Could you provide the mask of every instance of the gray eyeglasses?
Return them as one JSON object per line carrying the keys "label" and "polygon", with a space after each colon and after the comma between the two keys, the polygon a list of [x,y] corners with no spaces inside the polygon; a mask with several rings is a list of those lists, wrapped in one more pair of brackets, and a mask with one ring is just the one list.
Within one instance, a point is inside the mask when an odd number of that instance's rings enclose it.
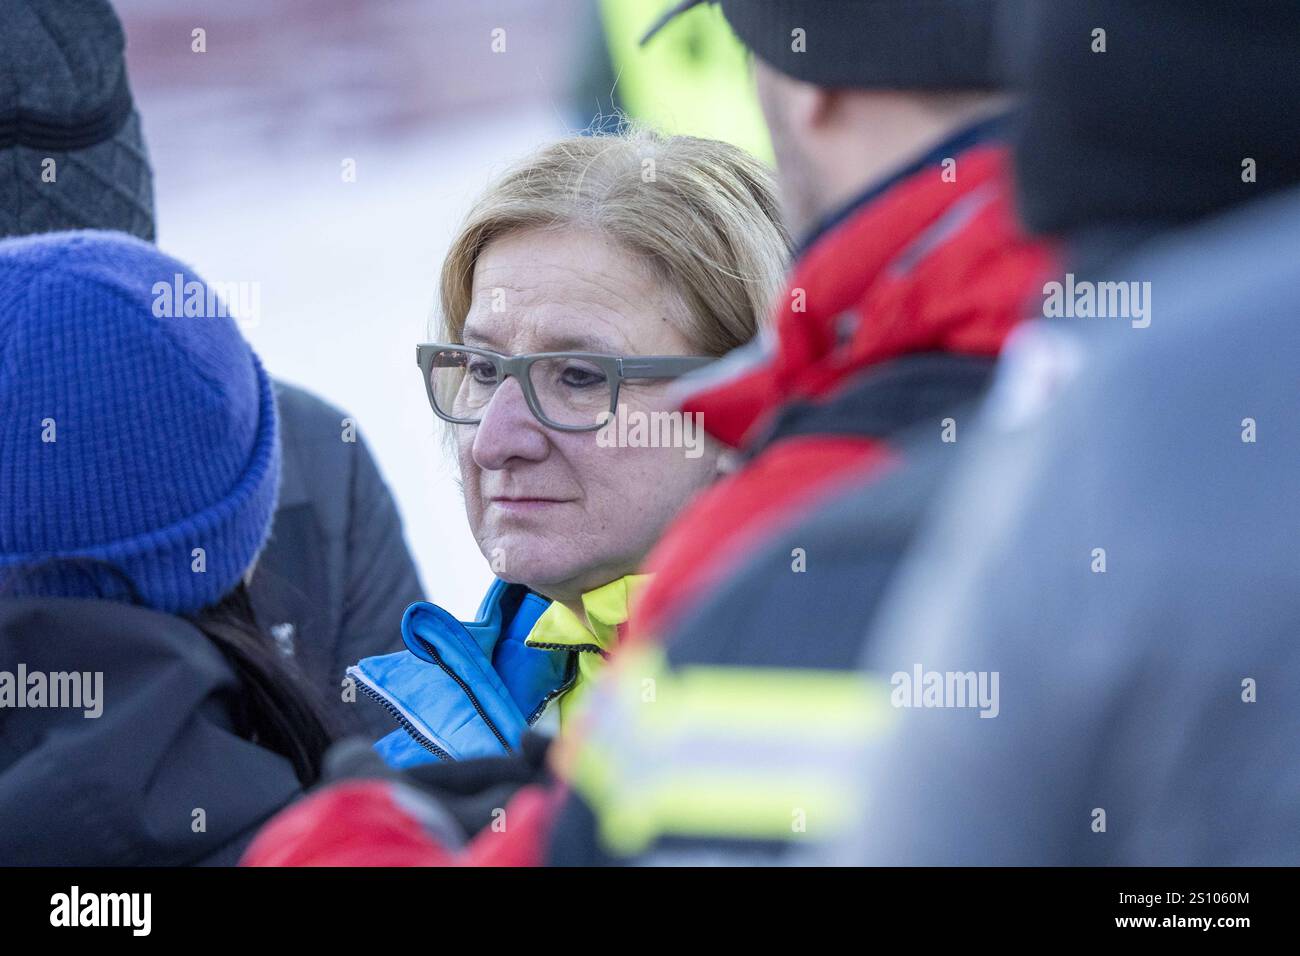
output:
{"label": "gray eyeglasses", "polygon": [[620,383],[627,380],[662,380],[676,378],[715,361],[712,357],[684,356],[646,356],[624,357],[592,353],[564,352],[505,356],[483,349],[456,344],[432,343],[417,345],[417,359],[432,408],[439,417],[454,424],[477,424],[503,379],[512,375],[521,387],[530,410],[541,423],[553,429],[576,432],[597,430],[616,412]]}

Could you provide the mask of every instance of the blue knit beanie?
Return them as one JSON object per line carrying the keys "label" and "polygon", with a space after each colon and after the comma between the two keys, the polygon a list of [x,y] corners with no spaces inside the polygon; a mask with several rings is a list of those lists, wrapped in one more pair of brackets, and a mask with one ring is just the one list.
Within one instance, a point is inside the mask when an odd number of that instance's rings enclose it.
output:
{"label": "blue knit beanie", "polygon": [[0,240],[0,596],[16,593],[74,597],[122,597],[110,591],[119,580],[146,606],[171,613],[188,614],[218,601],[237,585],[267,538],[278,491],[280,461],[275,404],[270,380],[224,307],[173,317],[174,288],[209,303],[208,287],[189,269],[144,242],[121,233],[82,231]]}

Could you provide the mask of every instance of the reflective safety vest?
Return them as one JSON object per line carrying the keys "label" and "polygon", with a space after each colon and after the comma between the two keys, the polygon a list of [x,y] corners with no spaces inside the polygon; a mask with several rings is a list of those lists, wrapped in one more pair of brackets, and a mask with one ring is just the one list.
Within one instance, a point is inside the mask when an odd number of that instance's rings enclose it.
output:
{"label": "reflective safety vest", "polygon": [[893,718],[888,684],[851,671],[705,666],[666,667],[662,651],[652,644],[627,646],[593,691],[579,731],[560,741],[556,769],[593,813],[602,849],[618,857],[639,854],[664,837],[793,842],[809,838],[820,844],[861,817],[856,772],[863,749]]}
{"label": "reflective safety vest", "polygon": [[771,166],[774,154],[749,73],[746,49],[734,35],[720,10],[711,4],[695,9],[664,29],[643,47],[638,44],[643,34],[665,10],[668,0],[601,0],[601,13],[621,106],[631,115],[667,132],[722,140],[747,150]]}

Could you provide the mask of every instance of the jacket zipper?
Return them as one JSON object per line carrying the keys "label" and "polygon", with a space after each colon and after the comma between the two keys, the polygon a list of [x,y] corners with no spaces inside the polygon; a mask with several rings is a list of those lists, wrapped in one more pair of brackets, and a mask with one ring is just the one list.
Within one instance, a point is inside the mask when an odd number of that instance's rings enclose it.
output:
{"label": "jacket zipper", "polygon": [[[550,702],[569,690],[576,682],[578,674],[578,656],[576,652],[570,654],[564,682],[546,695],[532,713],[528,717],[526,722],[530,727],[537,721],[546,709]],[[554,645],[555,648],[562,645]]]}
{"label": "jacket zipper", "polygon": [[594,652],[607,660],[611,655],[597,644],[582,644],[578,645],[557,643],[529,642],[526,646],[534,648],[549,650],[568,650],[578,652]]}
{"label": "jacket zipper", "polygon": [[416,742],[442,760],[447,761],[453,761],[452,756],[446,751],[435,744],[415,727],[413,723],[404,716],[400,710],[378,692],[363,682],[356,681],[357,686],[361,689],[363,693],[381,705]]}
{"label": "jacket zipper", "polygon": [[489,728],[508,754],[513,754],[514,751],[496,725],[488,716],[475,695],[462,678],[447,665],[436,648],[428,641],[417,634],[415,637],[431,656],[436,664],[449,676],[453,679],[465,694],[480,718]]}

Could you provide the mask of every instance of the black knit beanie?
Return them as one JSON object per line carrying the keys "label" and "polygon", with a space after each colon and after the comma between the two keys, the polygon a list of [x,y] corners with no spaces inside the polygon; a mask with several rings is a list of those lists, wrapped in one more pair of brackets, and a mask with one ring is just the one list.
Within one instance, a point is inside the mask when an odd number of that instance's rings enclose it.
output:
{"label": "black knit beanie", "polygon": [[1006,53],[1027,96],[1015,140],[1020,212],[1029,226],[1040,233],[1067,234],[1086,227],[1182,223],[1300,182],[1300,4],[1275,0],[1019,0],[1003,32]]}
{"label": "black knit beanie", "polygon": [[0,237],[85,228],[117,230],[151,241],[154,237],[152,174],[127,80],[123,30],[108,0],[0,0]]}
{"label": "black knit beanie", "polygon": [[[825,87],[922,90],[994,90],[1003,87],[1004,74],[995,41],[998,12],[1003,0],[707,0],[719,3],[728,22],[745,46],[769,65],[794,78]],[[684,0],[669,9],[645,36],[644,42],[677,15],[706,0]]]}

